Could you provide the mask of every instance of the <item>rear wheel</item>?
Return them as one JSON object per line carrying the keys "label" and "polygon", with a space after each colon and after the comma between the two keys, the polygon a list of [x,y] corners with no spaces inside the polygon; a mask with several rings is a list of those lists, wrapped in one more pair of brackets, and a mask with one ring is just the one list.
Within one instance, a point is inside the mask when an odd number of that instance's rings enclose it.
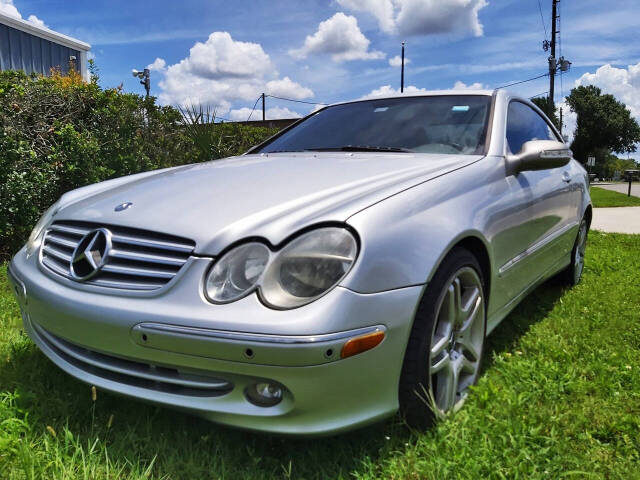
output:
{"label": "rear wheel", "polygon": [[399,398],[401,411],[409,424],[416,427],[425,427],[431,424],[435,416],[440,416],[459,409],[464,402],[470,386],[476,382],[480,368],[486,330],[485,296],[481,269],[476,258],[466,249],[456,248],[447,256],[429,284],[417,312],[404,360],[400,383]]}
{"label": "rear wheel", "polygon": [[565,283],[571,286],[575,286],[580,282],[584,268],[584,263],[588,232],[588,223],[585,217],[581,222],[571,255],[571,262],[567,268],[562,273],[562,278]]}

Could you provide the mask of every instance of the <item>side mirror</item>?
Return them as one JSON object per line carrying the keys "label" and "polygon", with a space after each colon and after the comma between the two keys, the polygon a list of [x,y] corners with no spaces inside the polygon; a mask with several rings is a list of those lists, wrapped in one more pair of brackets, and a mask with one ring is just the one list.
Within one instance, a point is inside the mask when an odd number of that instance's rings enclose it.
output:
{"label": "side mirror", "polygon": [[532,140],[524,143],[521,150],[518,154],[507,156],[507,161],[509,174],[516,174],[522,171],[543,170],[557,168],[567,164],[572,158],[572,151],[562,142],[550,140]]}

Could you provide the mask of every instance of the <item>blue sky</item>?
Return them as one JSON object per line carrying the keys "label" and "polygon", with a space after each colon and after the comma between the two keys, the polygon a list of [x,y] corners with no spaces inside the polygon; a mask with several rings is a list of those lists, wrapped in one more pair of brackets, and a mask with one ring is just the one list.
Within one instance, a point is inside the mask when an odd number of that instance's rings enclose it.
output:
{"label": "blue sky", "polygon": [[[400,53],[400,41],[407,41],[406,85],[429,89],[451,89],[456,82],[494,87],[544,74],[547,54],[540,48],[544,39],[543,18],[549,35],[551,0],[540,0],[543,16],[541,20],[538,0],[268,0],[182,0],[138,1],[0,0],[0,5],[12,6],[25,18],[34,15],[52,29],[90,43],[105,88],[124,83],[124,90],[143,93],[142,87],[130,74],[131,69],[144,67],[159,59],[152,74],[152,93],[165,103],[207,103],[217,106],[222,117],[242,118],[262,90],[311,102],[332,102],[361,97],[377,90],[388,91],[399,86],[400,68],[390,65],[390,59]],[[571,70],[557,84],[557,102],[576,82],[597,84],[627,102],[634,115],[640,116],[640,10],[637,0],[562,0],[561,5],[562,54],[574,63]],[[314,106],[267,99],[273,116],[308,113]],[[548,78],[513,86],[514,90],[530,97],[548,91]]]}

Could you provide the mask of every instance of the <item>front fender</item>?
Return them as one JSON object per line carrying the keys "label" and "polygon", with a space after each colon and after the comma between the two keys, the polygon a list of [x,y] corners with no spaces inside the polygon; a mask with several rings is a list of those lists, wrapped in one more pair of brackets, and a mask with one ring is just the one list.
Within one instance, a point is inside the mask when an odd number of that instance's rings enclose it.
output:
{"label": "front fender", "polygon": [[[347,222],[360,233],[361,249],[358,261],[341,285],[358,292],[371,293],[427,283],[447,253],[461,240],[472,237],[482,242],[491,260],[491,245],[484,233],[490,221],[490,209],[486,208],[492,195],[499,193],[490,191],[496,186],[490,182],[477,181],[484,170],[482,161],[404,191],[350,217]],[[464,190],[456,187],[460,185],[465,185]]]}

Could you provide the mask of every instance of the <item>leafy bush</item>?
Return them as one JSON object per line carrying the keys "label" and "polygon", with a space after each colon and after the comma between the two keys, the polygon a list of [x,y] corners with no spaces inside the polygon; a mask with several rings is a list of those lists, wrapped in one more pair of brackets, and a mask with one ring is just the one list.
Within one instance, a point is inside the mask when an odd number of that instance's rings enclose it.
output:
{"label": "leafy bush", "polygon": [[199,160],[216,159],[223,158],[247,151],[251,147],[261,142],[276,133],[278,129],[245,125],[234,123],[215,123],[216,117],[216,112],[208,107],[192,105],[184,108],[179,108],[182,118],[182,125],[186,134],[191,138],[199,154]]}
{"label": "leafy bush", "polygon": [[181,113],[173,107],[156,105],[154,97],[146,98],[117,89],[101,89],[95,75],[88,84],[75,71],[65,76],[55,72],[49,77],[36,76],[14,71],[2,71],[0,75],[0,259],[6,258],[24,243],[40,214],[66,191],[103,180],[154,169],[192,163],[240,153],[273,133],[269,130],[235,125],[204,125],[216,141],[216,149],[198,144]]}

